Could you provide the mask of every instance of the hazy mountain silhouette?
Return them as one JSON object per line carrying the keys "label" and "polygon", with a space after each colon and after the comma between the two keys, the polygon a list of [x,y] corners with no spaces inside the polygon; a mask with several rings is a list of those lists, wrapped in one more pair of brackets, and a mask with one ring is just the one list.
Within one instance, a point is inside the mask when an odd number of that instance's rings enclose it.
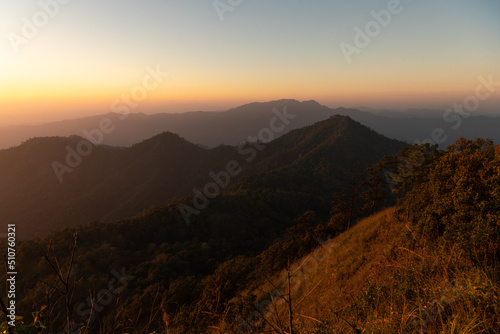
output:
{"label": "hazy mountain silhouette", "polygon": [[[149,115],[139,113],[126,116],[114,113],[32,126],[20,126],[0,128],[0,148],[6,148],[18,145],[29,138],[37,137],[78,135],[84,137],[84,131],[91,131],[97,128],[103,119],[111,119],[115,130],[103,135],[103,144],[115,146],[130,146],[165,131],[177,133],[190,142],[208,147],[214,147],[221,144],[234,145],[246,140],[248,136],[254,134],[264,127],[268,127],[270,120],[273,116],[272,109],[282,110],[285,105],[290,114],[297,116],[284,131],[276,134],[278,136],[288,131],[312,124],[337,114],[346,115],[388,137],[412,143],[417,139],[421,141],[431,137],[435,128],[442,128],[447,136],[441,147],[451,144],[461,137],[473,139],[480,137],[489,137],[500,143],[500,134],[497,130],[500,126],[500,118],[484,116],[472,116],[466,119],[443,121],[444,111],[424,110],[415,110],[399,111],[362,108],[364,110],[342,108],[332,109],[313,101],[301,102],[289,99],[260,103],[251,103],[222,112],[190,112],[179,114],[168,114],[164,113]],[[458,117],[458,113],[449,117]]]}
{"label": "hazy mountain silhouette", "polygon": [[423,109],[409,109],[405,110],[385,109],[376,109],[368,107],[363,106],[361,107],[353,108],[355,109],[371,113],[380,116],[391,118],[432,118],[430,119],[442,118],[445,110]]}
{"label": "hazy mountain silhouette", "polygon": [[222,146],[212,149],[204,149],[170,133],[161,134],[128,148],[121,148],[106,146],[94,146],[91,154],[83,158],[80,165],[61,175],[63,182],[59,182],[53,167],[54,160],[64,165],[68,147],[77,147],[83,138],[74,136],[67,138],[56,137],[32,139],[17,147],[0,151],[0,186],[3,190],[0,194],[0,220],[17,222],[21,226],[19,234],[23,236],[42,235],[53,229],[96,221],[109,221],[129,217],[160,203],[193,193],[193,187],[202,187],[208,182],[214,182],[208,173],[226,170],[228,161],[236,160],[242,168],[240,183],[233,177],[229,189],[241,189],[267,188],[303,192],[311,191],[317,195],[328,194],[354,170],[363,168],[375,162],[383,156],[397,152],[404,144],[386,138],[346,117],[337,116],[308,127],[293,131],[269,143],[261,150],[257,149],[265,144],[248,144],[239,149],[235,146]]}
{"label": "hazy mountain silhouette", "polygon": [[280,100],[264,103],[251,103],[222,112],[190,112],[179,114],[170,114],[164,113],[149,115],[139,113],[127,115],[112,113],[78,119],[62,121],[33,126],[20,126],[0,128],[0,147],[5,148],[18,145],[24,140],[34,137],[82,135],[84,130],[90,131],[98,127],[102,119],[106,118],[111,119],[116,130],[104,135],[103,144],[118,146],[130,146],[158,134],[166,131],[179,134],[191,142],[211,147],[223,144],[234,145],[246,140],[248,136],[254,134],[264,127],[268,127],[270,119],[274,116],[272,111],[275,107],[281,111],[286,104],[290,114],[298,115],[286,130],[286,131],[312,124],[335,114],[332,110],[313,101],[300,102],[293,100]]}
{"label": "hazy mountain silhouette", "polygon": [[496,143],[500,143],[500,117],[481,116],[469,116],[465,118],[458,114],[449,114],[446,121],[441,117],[431,117],[427,118],[417,117],[408,117],[392,118],[379,116],[369,113],[365,113],[355,109],[350,109],[340,108],[335,110],[338,114],[347,115],[380,133],[388,137],[411,143],[420,143],[429,139],[433,139],[433,134],[435,131],[442,132],[436,137],[446,139],[443,141],[433,140],[432,144],[438,144],[443,149],[452,144],[461,137],[473,140],[480,138],[492,138]]}

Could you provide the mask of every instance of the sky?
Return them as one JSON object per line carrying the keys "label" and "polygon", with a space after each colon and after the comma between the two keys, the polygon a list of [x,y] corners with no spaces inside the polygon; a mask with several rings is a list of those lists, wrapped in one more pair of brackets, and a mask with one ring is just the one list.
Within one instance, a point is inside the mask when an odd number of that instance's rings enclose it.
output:
{"label": "sky", "polygon": [[[315,100],[331,107],[361,107],[401,109],[416,108],[445,108],[462,101],[475,92],[480,76],[500,83],[500,1],[494,0],[175,0],[0,0],[0,125],[41,122],[107,113],[127,103],[138,113],[179,112],[202,110],[223,110],[250,102],[282,99]],[[500,112],[500,85],[498,91],[481,103],[480,112]]]}

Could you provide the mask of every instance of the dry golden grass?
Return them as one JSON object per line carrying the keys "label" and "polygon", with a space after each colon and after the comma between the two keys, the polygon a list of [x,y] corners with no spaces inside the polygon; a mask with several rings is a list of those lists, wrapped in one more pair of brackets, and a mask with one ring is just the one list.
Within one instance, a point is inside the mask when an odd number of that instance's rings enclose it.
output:
{"label": "dry golden grass", "polygon": [[[291,295],[295,333],[500,333],[500,291],[498,281],[498,266],[487,268],[471,264],[455,249],[444,251],[433,246],[431,241],[418,240],[411,231],[410,225],[396,218],[395,210],[391,208],[361,221],[351,229],[331,240],[291,266]],[[256,333],[278,329],[289,332],[287,324],[289,314],[287,301],[280,297],[281,292],[286,298],[289,291],[286,271],[252,292],[257,296],[260,305],[267,308],[266,320],[269,324],[256,330],[258,322],[252,323]],[[410,247],[408,241],[413,237],[417,242]]]}

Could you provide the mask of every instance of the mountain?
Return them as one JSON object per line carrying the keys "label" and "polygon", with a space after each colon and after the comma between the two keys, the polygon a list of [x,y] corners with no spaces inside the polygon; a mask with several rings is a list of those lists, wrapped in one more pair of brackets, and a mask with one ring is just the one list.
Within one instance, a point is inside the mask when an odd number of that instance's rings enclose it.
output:
{"label": "mountain", "polygon": [[394,109],[375,109],[362,106],[364,107],[358,107],[354,109],[371,113],[379,116],[383,116],[389,118],[397,118],[395,119],[402,118],[442,118],[444,114],[444,110],[422,109],[392,110]]}
{"label": "mountain", "polygon": [[443,129],[447,139],[438,143],[443,148],[451,144],[461,137],[472,139],[480,137],[489,137],[500,143],[500,135],[496,129],[500,128],[500,117],[472,116],[465,118],[458,114],[445,115],[444,111],[426,110],[409,110],[405,111],[341,108],[333,109],[320,104],[315,101],[299,101],[290,99],[248,104],[221,112],[190,112],[179,114],[169,114],[163,113],[148,115],[140,113],[125,115],[113,113],[77,119],[55,122],[33,126],[16,126],[0,128],[0,148],[6,148],[18,145],[29,138],[53,136],[84,136],[95,132],[103,122],[110,122],[109,130],[100,137],[94,136],[95,140],[102,140],[103,144],[115,146],[130,146],[164,132],[177,133],[190,142],[207,147],[214,147],[222,144],[235,145],[247,140],[248,136],[255,134],[261,129],[269,126],[271,110],[275,109],[282,110],[285,105],[289,113],[296,116],[286,129],[274,134],[278,136],[288,131],[310,125],[337,114],[348,116],[361,123],[390,138],[412,143],[416,140],[432,139],[434,129]]}
{"label": "mountain", "polygon": [[[76,322],[85,321],[85,304],[78,304],[88,298],[88,290],[99,291],[109,283],[109,272],[135,277],[120,297],[133,308],[142,308],[144,303],[155,304],[150,298],[151,286],[161,287],[161,294],[171,300],[164,309],[172,312],[191,300],[203,278],[213,273],[218,264],[242,255],[256,256],[268,247],[295,223],[295,219],[309,210],[316,210],[318,217],[327,217],[335,197],[351,179],[353,172],[360,172],[386,155],[398,152],[405,144],[382,136],[346,116],[335,116],[313,125],[292,131],[270,142],[250,142],[238,147],[223,146],[212,149],[203,149],[171,133],[165,133],[128,148],[96,147],[71,174],[65,174],[63,183],[59,183],[50,166],[52,159],[60,159],[59,152],[69,146],[76,147],[82,138],[43,138],[31,140],[18,147],[0,152],[1,161],[21,161],[13,167],[2,165],[2,186],[10,182],[9,193],[20,203],[9,213],[26,214],[23,220],[16,220],[19,234],[27,230],[31,238],[37,231],[41,239],[23,241],[19,248],[18,260],[26,278],[19,282],[19,310],[30,310],[44,294],[44,282],[54,282],[45,258],[39,257],[41,249],[50,249],[50,259],[58,258],[59,263],[67,269],[74,230],[78,234],[74,271],[75,277],[83,277],[81,284],[85,286],[74,293]],[[151,208],[134,217],[125,213],[157,194],[164,202],[169,191],[180,193],[179,197]],[[124,212],[122,219],[110,222],[98,217],[72,229],[67,228],[81,223],[82,219]],[[119,309],[100,308],[98,318],[103,319]],[[63,307],[54,295],[48,308],[55,311]],[[138,313],[135,317],[125,311],[118,316],[141,320],[148,313]],[[46,180],[37,186],[30,185],[29,174],[38,173],[36,180]],[[114,326],[114,323],[95,321],[91,328],[99,326]],[[60,328],[61,319],[51,319],[55,328]],[[46,236],[42,234],[50,227],[58,230]],[[40,162],[47,166],[40,171]],[[212,189],[218,185],[215,197]],[[231,175],[230,183],[224,176]],[[175,188],[181,183],[185,188]],[[23,186],[18,185],[27,178]]]}
{"label": "mountain", "polygon": [[493,139],[495,143],[500,143],[500,134],[498,130],[500,127],[500,117],[478,116],[467,116],[466,118],[461,115],[453,112],[445,117],[418,117],[396,118],[385,117],[367,113],[363,113],[355,109],[350,109],[340,108],[335,111],[342,115],[348,115],[359,122],[390,138],[392,138],[409,143],[416,143],[429,142],[433,144],[437,144],[443,149],[452,144],[462,137],[473,140],[480,138],[488,138]]}
{"label": "mountain", "polygon": [[[126,149],[106,146],[92,146],[92,154],[81,158],[81,164],[70,168],[66,158],[71,156],[68,150],[76,150],[80,142],[89,143],[80,137],[58,138],[36,138],[28,141],[18,147],[0,151],[0,186],[3,190],[0,196],[0,215],[2,221],[13,221],[23,226],[19,235],[32,236],[48,233],[49,229],[76,225],[96,220],[108,220],[132,216],[153,205],[190,191],[190,186],[200,174],[207,174],[207,168],[221,168],[221,162],[236,152],[227,153],[223,147],[208,151],[188,142],[174,134],[164,133]],[[56,167],[55,162],[65,167]]]}
{"label": "mountain", "polygon": [[[237,289],[231,290],[218,283],[223,292],[218,295],[227,305],[200,321],[201,328],[211,326],[225,329],[225,333],[248,332],[345,333],[464,333],[468,332],[499,333],[500,308],[498,302],[500,287],[499,273],[500,237],[499,179],[500,146],[484,139],[468,140],[462,138],[444,152],[428,147],[409,146],[394,158],[398,168],[386,167],[397,175],[396,189],[401,196],[396,207],[385,210],[359,222],[353,227],[328,241],[316,237],[326,226],[296,226],[286,235],[259,256],[254,267],[264,267],[273,262],[281,262],[281,267],[272,275],[250,274],[242,261],[229,261],[218,268],[204,286],[203,296],[212,297],[207,293],[214,283],[230,279],[232,284],[245,280]],[[203,311],[210,310],[210,297],[199,305]],[[336,223],[333,217],[326,225]]]}
{"label": "mountain", "polygon": [[[192,195],[154,208],[137,217],[109,223],[93,223],[56,232],[42,239],[23,241],[18,245],[17,262],[24,279],[16,281],[18,313],[28,325],[32,315],[53,332],[61,331],[68,318],[68,325],[82,327],[89,332],[125,332],[190,333],[250,333],[255,332],[302,333],[371,332],[376,333],[467,332],[496,333],[500,317],[498,268],[499,246],[499,148],[490,141],[461,139],[446,152],[427,146],[407,146],[399,153],[376,165],[382,175],[390,175],[384,186],[393,185],[401,197],[397,205],[346,227],[334,210],[323,216],[324,203],[335,197],[324,192],[329,186],[314,183],[315,178],[324,182],[336,175],[331,168],[338,163],[350,172],[363,162],[343,159],[342,154],[365,145],[361,157],[371,149],[387,140],[348,118],[337,116],[308,128],[293,131],[296,147],[290,150],[292,155],[307,148],[311,152],[273,170],[274,182],[258,171],[241,178],[216,196],[186,224],[179,207],[192,204]],[[264,166],[274,163],[271,142],[254,161]],[[327,158],[311,166],[308,160],[320,156]],[[343,139],[352,144],[343,151],[338,151]],[[289,146],[276,140],[276,151]],[[308,165],[312,173],[299,174]],[[30,327],[38,327],[36,320]]]}
{"label": "mountain", "polygon": [[[202,191],[206,185],[214,182],[215,175],[227,175],[228,162],[237,163],[226,189],[252,189],[259,188],[306,193],[312,191],[318,195],[325,195],[321,202],[329,204],[329,197],[336,187],[350,177],[352,171],[359,171],[377,161],[385,155],[397,152],[404,144],[384,137],[346,117],[336,116],[311,126],[292,131],[268,143],[252,142],[240,147],[222,146],[211,149],[205,149],[191,143],[174,134],[164,133],[128,148],[92,145],[80,137],[56,137],[32,139],[17,147],[0,151],[0,218],[3,222],[18,222],[22,227],[18,235],[28,237],[44,235],[51,229],[73,226],[93,221],[110,221],[130,217],[161,203],[191,194],[196,186]],[[279,118],[271,110],[268,115],[268,119]]]}
{"label": "mountain", "polygon": [[[271,112],[274,108],[281,110],[286,106],[289,113],[297,116],[287,128],[286,131],[312,124],[320,120],[324,120],[333,115],[332,110],[313,101],[301,102],[287,99],[261,103],[251,103],[222,112],[190,112],[179,114],[170,114],[164,113],[149,115],[138,113],[126,115],[111,113],[78,119],[55,122],[33,126],[17,126],[0,128],[0,147],[5,148],[18,145],[23,141],[33,137],[84,135],[84,131],[90,132],[98,128],[103,119],[111,120],[113,130],[103,136],[103,144],[116,146],[130,146],[158,134],[166,131],[179,134],[191,142],[210,147],[214,147],[221,144],[234,145],[246,140],[251,135],[263,128],[269,126]],[[284,134],[281,132],[276,135]]]}

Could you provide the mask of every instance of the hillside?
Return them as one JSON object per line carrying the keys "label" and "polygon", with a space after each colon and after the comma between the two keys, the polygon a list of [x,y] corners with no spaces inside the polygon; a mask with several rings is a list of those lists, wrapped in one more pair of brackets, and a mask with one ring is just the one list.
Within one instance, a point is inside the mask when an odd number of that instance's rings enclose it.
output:
{"label": "hillside", "polygon": [[[75,301],[85,300],[89,292],[97,294],[109,279],[109,273],[123,268],[136,278],[124,292],[116,308],[108,308],[97,315],[103,326],[113,327],[115,317],[126,319],[138,309],[151,304],[152,293],[157,290],[164,302],[165,311],[174,314],[183,309],[190,309],[198,298],[202,283],[221,263],[242,257],[255,257],[268,248],[289,229],[304,222],[317,225],[320,217],[327,217],[337,192],[345,192],[341,187],[334,187],[349,181],[352,173],[379,160],[387,152],[397,152],[403,144],[383,137],[346,117],[337,116],[309,127],[294,131],[268,144],[243,170],[239,180],[225,189],[197,214],[193,214],[186,223],[179,205],[193,205],[192,195],[151,209],[136,217],[113,222],[95,222],[74,228],[64,228],[43,238],[25,241],[19,245],[18,262],[24,278],[17,284],[20,292],[18,303],[20,313],[29,319],[30,310],[42,308],[48,297],[51,301],[44,321],[55,330],[61,328],[61,318],[55,314],[63,306],[60,292],[49,294],[45,282],[59,287],[47,261],[57,261],[66,270],[69,264],[74,233],[78,235],[76,242],[77,247],[71,272],[78,281],[72,292]],[[236,148],[221,147],[208,151],[188,144],[176,136],[164,134],[132,148],[144,153],[156,148],[162,153],[165,137],[181,147],[192,147],[192,151],[223,153],[227,150],[237,152]],[[122,159],[126,159],[128,149],[101,147],[110,150]],[[146,311],[126,327],[133,328],[147,317]],[[306,210],[316,210],[318,218],[301,218]],[[325,238],[328,234],[337,233],[337,228],[326,228],[318,234]],[[82,322],[82,314],[75,313],[78,303],[73,305],[73,315]],[[243,164],[248,155],[238,155],[235,159]],[[354,152],[361,152],[363,159],[356,159]],[[168,156],[159,153],[159,157],[168,160]],[[355,214],[360,216],[362,210],[356,208]],[[344,223],[339,222],[338,229],[344,228]],[[245,148],[255,147],[250,142]],[[121,309],[125,305],[131,305],[131,308]],[[91,328],[96,329],[97,323],[93,323]],[[216,160],[226,163],[219,156]],[[82,208],[91,211],[90,207]]]}
{"label": "hillside", "polygon": [[268,143],[252,143],[239,147],[222,146],[212,149],[204,149],[170,133],[164,133],[128,148],[93,146],[91,154],[82,157],[79,165],[72,167],[70,172],[58,167],[58,174],[54,169],[54,161],[67,166],[68,147],[75,151],[82,142],[81,137],[59,138],[35,138],[15,148],[0,151],[0,221],[15,222],[20,225],[19,237],[45,236],[50,230],[97,221],[108,222],[137,215],[153,206],[162,204],[174,199],[193,194],[193,188],[201,189],[213,181],[210,173],[219,173],[226,170],[228,162],[237,161],[241,171],[232,176],[226,190],[263,189],[283,190],[304,193],[311,192],[310,197],[317,199],[319,207],[329,205],[333,193],[343,191],[338,187],[351,177],[352,172],[360,172],[386,155],[396,153],[404,144],[384,137],[346,117],[337,116],[302,129],[294,130]]}
{"label": "hillside", "polygon": [[[90,332],[193,333],[330,333],[335,332],[372,333],[497,333],[500,317],[499,250],[500,147],[487,140],[468,141],[462,138],[445,152],[429,145],[404,147],[400,153],[387,157],[364,171],[360,202],[351,202],[359,213],[366,213],[374,200],[380,208],[388,187],[399,195],[397,206],[351,225],[346,218],[353,209],[343,210],[342,198],[332,198],[330,214],[323,214],[322,190],[303,192],[285,176],[277,175],[282,187],[270,188],[265,175],[259,187],[254,175],[249,187],[237,184],[223,192],[186,224],[178,207],[191,204],[191,196],[157,207],[138,217],[111,223],[93,223],[73,229],[64,229],[45,238],[22,242],[18,247],[18,264],[25,277],[17,283],[20,292],[17,306],[28,325],[31,312],[41,310],[41,319],[50,332],[60,330],[68,319]],[[332,127],[364,129],[348,118],[338,117],[313,129],[313,138]],[[124,278],[118,295],[107,293],[119,276]],[[89,295],[97,297],[94,311]]]}
{"label": "hillside", "polygon": [[[214,275],[216,279],[241,274],[248,280],[239,293],[226,301],[227,313],[219,312],[215,333],[253,332],[304,333],[500,333],[500,274],[499,177],[500,147],[487,140],[470,141],[461,139],[444,151],[440,151],[430,146],[414,146],[406,148],[399,154],[376,164],[390,174],[394,191],[402,195],[396,208],[389,209],[361,221],[352,228],[327,242],[316,237],[316,249],[296,261],[281,261],[281,273],[250,276],[236,269],[230,274],[217,271]],[[272,255],[277,256],[282,251],[307,242],[310,237],[299,232],[281,240],[284,247],[273,247]],[[328,224],[336,224],[333,216]]]}
{"label": "hillside", "polygon": [[[291,290],[295,333],[499,333],[500,315],[500,287],[497,275],[488,268],[471,266],[457,249],[447,253],[443,248],[430,248],[426,245],[408,249],[408,232],[413,233],[408,224],[398,218],[395,209],[391,208],[361,221],[350,230],[318,246],[316,250],[292,264],[290,270],[291,282],[288,286],[287,270],[255,289],[244,292],[245,296],[251,295],[262,312],[265,308],[267,325],[256,316],[241,317],[236,321],[242,333],[260,333],[275,328],[285,328],[289,317],[288,303],[279,297],[282,292],[287,299],[290,286]],[[214,333],[227,333],[222,329]]]}
{"label": "hillside", "polygon": [[235,155],[234,149],[228,154],[223,148],[207,151],[187,142],[176,135],[165,133],[126,149],[103,146],[93,146],[91,155],[81,157],[81,163],[71,168],[69,172],[62,170],[59,180],[53,165],[55,161],[69,167],[65,159],[68,154],[68,148],[75,150],[82,141],[81,137],[59,138],[39,138],[33,139],[16,148],[0,151],[0,219],[5,222],[17,222],[21,227],[19,233],[21,237],[30,237],[46,234],[49,230],[67,226],[73,226],[91,221],[123,218],[137,214],[153,205],[157,204],[190,191],[190,187],[200,174],[207,173],[207,168],[222,168],[222,161]]}

